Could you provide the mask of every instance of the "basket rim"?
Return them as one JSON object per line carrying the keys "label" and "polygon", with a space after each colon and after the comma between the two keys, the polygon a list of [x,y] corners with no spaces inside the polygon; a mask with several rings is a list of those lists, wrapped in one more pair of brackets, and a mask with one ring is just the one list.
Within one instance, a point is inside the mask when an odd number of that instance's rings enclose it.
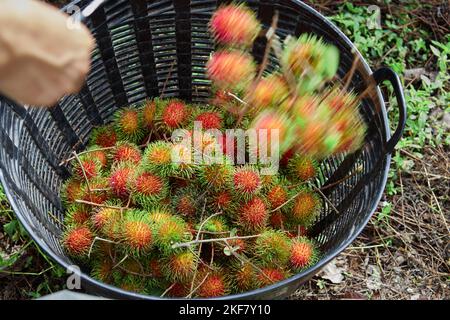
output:
{"label": "basket rim", "polygon": [[[391,160],[391,154],[387,152],[384,156],[385,164],[382,172],[383,176],[381,182],[381,186],[376,197],[375,203],[359,228],[355,230],[354,235],[345,240],[335,251],[322,259],[315,265],[303,271],[272,285],[241,293],[214,298],[210,298],[207,300],[221,300],[246,299],[259,296],[289,284],[296,283],[300,286],[348,247],[363,230],[374,213],[383,194],[387,181]],[[30,236],[41,249],[53,260],[58,264],[67,270],[72,265],[61,258],[49,247],[45,241],[34,232],[33,228],[22,214],[15,201],[13,195],[6,182],[4,175],[4,168],[0,164],[0,181],[3,187],[4,192],[12,208],[18,219]],[[95,287],[95,294],[101,292],[117,297],[122,298],[144,300],[180,300],[175,298],[162,297],[141,294],[124,290],[119,288],[99,281],[93,278],[81,271],[79,274],[83,287],[85,283],[90,287]],[[356,47],[344,33],[326,17],[310,6],[299,0],[289,0],[324,22],[358,55],[360,60],[362,69],[370,75],[373,72],[367,62]],[[385,105],[379,86],[376,86],[377,99],[381,107],[381,115],[385,125],[386,142],[391,136],[390,128]],[[74,5],[79,4],[82,0],[75,0],[63,7],[62,11]]]}

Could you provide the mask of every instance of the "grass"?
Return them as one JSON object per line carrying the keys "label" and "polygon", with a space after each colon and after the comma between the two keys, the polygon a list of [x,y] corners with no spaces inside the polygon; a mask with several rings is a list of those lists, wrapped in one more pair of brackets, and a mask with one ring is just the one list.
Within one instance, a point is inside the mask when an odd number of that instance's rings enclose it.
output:
{"label": "grass", "polygon": [[[374,70],[384,64],[392,68],[402,77],[408,108],[408,117],[403,139],[398,144],[394,155],[385,196],[373,220],[354,248],[349,249],[342,257],[349,265],[355,259],[358,266],[345,271],[346,279],[345,285],[355,292],[351,297],[373,298],[382,297],[410,298],[414,293],[408,295],[390,283],[390,263],[383,259],[398,258],[398,252],[408,257],[407,263],[400,264],[401,269],[400,278],[413,277],[422,277],[428,272],[444,283],[449,279],[448,262],[438,246],[426,247],[433,241],[449,235],[443,229],[449,213],[444,211],[448,200],[448,193],[442,185],[448,183],[448,170],[449,124],[445,117],[449,112],[450,101],[448,68],[450,56],[450,36],[445,24],[436,25],[431,19],[432,13],[439,1],[413,1],[399,5],[387,0],[383,3],[371,1],[380,6],[380,10],[369,6],[370,0],[361,5],[337,1],[311,1],[313,5],[324,13],[350,37]],[[0,298],[28,298],[50,293],[61,288],[65,280],[65,271],[53,264],[28,237],[7,204],[4,193],[0,191],[0,243]],[[303,298],[333,298],[343,292],[339,284],[334,285],[318,276],[299,295]],[[383,271],[384,283],[382,289],[373,289],[364,285],[367,275],[359,269],[367,261]],[[398,117],[395,98],[387,87],[384,91],[387,96],[391,126],[395,127]],[[406,254],[415,253],[427,257],[431,271],[417,261]],[[426,229],[432,239],[407,239],[406,234],[422,232]],[[422,269],[424,273],[417,275],[412,267]],[[418,279],[412,286],[419,288],[422,284]],[[10,296],[4,294],[5,290],[10,290]],[[14,283],[15,288],[11,289],[9,283]],[[444,169],[432,170],[444,165]],[[437,298],[430,293],[429,298]],[[429,220],[423,220],[427,214]],[[414,229],[418,225],[420,230]]]}

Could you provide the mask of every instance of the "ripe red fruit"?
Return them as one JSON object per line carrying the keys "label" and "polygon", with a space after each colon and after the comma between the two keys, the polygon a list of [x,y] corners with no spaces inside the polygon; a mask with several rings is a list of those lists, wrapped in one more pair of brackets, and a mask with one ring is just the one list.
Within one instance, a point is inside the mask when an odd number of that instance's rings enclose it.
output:
{"label": "ripe red fruit", "polygon": [[306,189],[300,191],[294,202],[293,207],[291,211],[291,215],[294,221],[299,224],[306,226],[310,225],[316,218],[320,210],[320,201],[317,195],[311,191]]}
{"label": "ripe red fruit", "polygon": [[261,180],[258,172],[254,169],[248,166],[238,168],[235,172],[233,176],[233,185],[236,193],[241,194],[245,196],[256,194],[261,185]]}
{"label": "ripe red fruit", "polygon": [[210,21],[210,27],[216,41],[229,45],[250,46],[261,30],[261,26],[254,13],[244,5],[236,5],[232,4],[220,8],[215,12]]}
{"label": "ripe red fruit", "polygon": [[76,158],[73,163],[73,167],[74,175],[80,180],[85,180],[86,178],[89,180],[95,178],[99,176],[101,172],[101,163],[96,159],[89,156],[79,156],[79,162]]}
{"label": "ripe red fruit", "polygon": [[[197,291],[198,296],[203,298],[210,297],[216,297],[223,296],[225,295],[227,290],[226,288],[225,281],[223,276],[218,274],[211,274],[213,275],[208,275],[207,277],[200,286]],[[203,277],[198,277],[201,279],[200,281],[204,279],[204,275]]]}
{"label": "ripe red fruit", "polygon": [[266,286],[271,285],[277,282],[284,280],[287,276],[286,272],[284,270],[277,268],[261,268],[262,272],[259,272],[257,276],[258,283],[262,286]]}
{"label": "ripe red fruit", "polygon": [[141,152],[137,146],[133,144],[124,142],[122,142],[117,145],[115,149],[112,153],[113,161],[115,163],[125,162],[129,162],[135,164],[139,164],[139,161],[140,163],[142,157]]}
{"label": "ripe red fruit", "polygon": [[253,60],[250,55],[237,51],[216,51],[211,57],[207,64],[207,72],[209,77],[214,83],[218,87],[222,89],[233,89],[246,86],[251,82],[254,77],[256,68]]}
{"label": "ripe red fruit", "polygon": [[316,162],[312,159],[308,157],[296,154],[293,158],[289,160],[288,166],[289,172],[291,176],[299,181],[307,181],[313,178],[317,175],[317,171],[318,171]]}
{"label": "ripe red fruit", "polygon": [[96,145],[100,147],[107,148],[112,147],[116,144],[117,140],[117,135],[112,126],[103,126],[101,127],[95,128],[92,133],[91,143],[92,145]]}
{"label": "ripe red fruit", "polygon": [[241,226],[249,232],[253,231],[257,231],[262,229],[266,226],[268,218],[268,214],[265,203],[260,197],[255,197],[246,203],[245,203],[243,207],[239,209],[238,217],[238,221]]}
{"label": "ripe red fruit", "polygon": [[269,202],[272,209],[278,208],[279,207],[286,203],[288,199],[288,195],[286,189],[281,185],[275,185],[268,191],[267,195],[267,199]]}
{"label": "ripe red fruit", "polygon": [[222,119],[219,113],[217,112],[203,112],[196,117],[194,121],[197,121],[202,123],[202,127],[204,130],[211,129],[221,129],[222,125]]}
{"label": "ripe red fruit", "polygon": [[93,234],[87,226],[78,226],[80,227],[75,227],[67,231],[65,234],[63,242],[65,248],[70,255],[80,257],[88,254],[90,248],[94,239]]}
{"label": "ripe red fruit", "polygon": [[183,103],[179,101],[173,100],[167,105],[163,111],[162,116],[162,121],[168,128],[173,129],[180,127],[188,118],[190,113],[188,107]]}
{"label": "ripe red fruit", "polygon": [[131,251],[139,254],[144,251],[148,251],[153,244],[153,236],[150,224],[148,222],[145,217],[145,213],[138,211],[134,210],[127,213],[124,219],[123,226],[123,239],[125,244]]}
{"label": "ripe red fruit", "polygon": [[131,167],[125,166],[119,166],[112,171],[109,180],[109,185],[113,193],[117,196],[121,198],[126,198],[129,194],[128,183],[129,179],[133,176],[134,171]]}
{"label": "ripe red fruit", "polygon": [[306,238],[302,237],[294,240],[291,248],[290,257],[290,262],[293,267],[297,269],[301,269],[306,268],[312,265],[315,261],[317,256],[315,247],[312,241]]}

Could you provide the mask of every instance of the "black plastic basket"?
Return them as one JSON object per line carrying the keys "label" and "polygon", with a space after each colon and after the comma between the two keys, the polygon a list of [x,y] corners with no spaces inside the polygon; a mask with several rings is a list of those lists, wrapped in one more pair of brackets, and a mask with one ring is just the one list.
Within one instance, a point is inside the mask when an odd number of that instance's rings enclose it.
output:
{"label": "black plastic basket", "polygon": [[[58,165],[74,150],[81,151],[85,146],[93,127],[109,122],[115,109],[143,101],[147,97],[161,96],[175,96],[187,101],[202,102],[210,97],[210,83],[205,74],[205,64],[215,46],[208,32],[208,22],[215,9],[225,1],[199,0],[119,0],[108,2],[85,21],[97,40],[97,47],[93,53],[92,69],[85,85],[79,94],[64,98],[52,109],[38,109],[21,106],[5,98],[0,98],[0,176],[6,195],[19,219],[35,241],[47,254],[65,268],[72,264],[60,245],[61,226],[52,216],[62,220],[64,213],[58,192],[62,183],[69,175],[69,168]],[[323,192],[334,206],[326,202],[319,218],[309,232],[320,243],[323,256],[315,266],[288,279],[265,288],[226,297],[231,298],[276,298],[288,296],[351,243],[362,230],[375,210],[385,187],[392,152],[401,135],[405,123],[406,111],[401,85],[397,75],[389,69],[383,68],[373,73],[361,56],[351,87],[360,91],[366,89],[373,79],[377,85],[386,80],[392,83],[400,111],[399,124],[391,138],[384,102],[379,88],[374,85],[361,106],[361,113],[369,126],[363,149],[353,154],[331,158],[323,163],[317,186],[328,186]],[[257,12],[259,18],[267,28],[275,11],[279,11],[279,27],[277,32],[281,38],[306,32],[317,34],[338,47],[341,53],[340,76],[344,76],[351,67],[355,48],[345,35],[321,15],[300,1],[276,0],[248,1],[248,5]],[[90,292],[109,297],[151,299],[158,298],[128,292],[97,281],[82,272],[81,277],[83,286]],[[266,43],[263,37],[257,39],[252,52],[257,61],[261,61]],[[71,4],[84,9],[88,1],[76,1]],[[276,60],[272,58],[268,68],[275,68]]]}

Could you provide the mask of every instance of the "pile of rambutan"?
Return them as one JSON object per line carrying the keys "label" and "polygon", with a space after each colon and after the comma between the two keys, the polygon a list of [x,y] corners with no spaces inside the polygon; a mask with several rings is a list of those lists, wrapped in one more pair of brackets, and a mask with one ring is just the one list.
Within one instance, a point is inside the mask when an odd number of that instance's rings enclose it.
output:
{"label": "pile of rambutan", "polygon": [[[252,290],[273,284],[314,265],[320,256],[319,243],[307,236],[309,228],[319,220],[323,200],[314,185],[320,174],[320,163],[325,157],[358,149],[364,137],[364,126],[357,109],[359,104],[357,97],[332,82],[338,68],[339,58],[337,49],[314,36],[288,37],[282,46],[273,30],[264,30],[253,12],[243,5],[231,4],[218,9],[211,19],[210,29],[219,46],[206,65],[215,93],[208,103],[196,105],[177,99],[154,98],[116,111],[113,123],[93,129],[88,149],[66,160],[72,166],[72,176],[61,187],[61,197],[67,211],[62,242],[67,253],[97,279],[126,290],[164,297],[215,297]],[[240,143],[237,138],[227,142],[220,134],[230,129],[279,131],[279,148],[268,147],[270,152],[279,152],[279,170],[268,174],[263,170],[265,163],[249,161],[250,156],[259,154],[260,147],[248,151],[239,162],[235,152]],[[279,70],[265,74],[264,65],[258,67],[249,51],[255,38],[265,34],[280,62]],[[178,139],[181,130],[183,138],[193,143],[180,148]],[[222,160],[210,162],[209,157]],[[194,161],[200,155],[203,162]],[[196,130],[199,123],[203,130]]]}

